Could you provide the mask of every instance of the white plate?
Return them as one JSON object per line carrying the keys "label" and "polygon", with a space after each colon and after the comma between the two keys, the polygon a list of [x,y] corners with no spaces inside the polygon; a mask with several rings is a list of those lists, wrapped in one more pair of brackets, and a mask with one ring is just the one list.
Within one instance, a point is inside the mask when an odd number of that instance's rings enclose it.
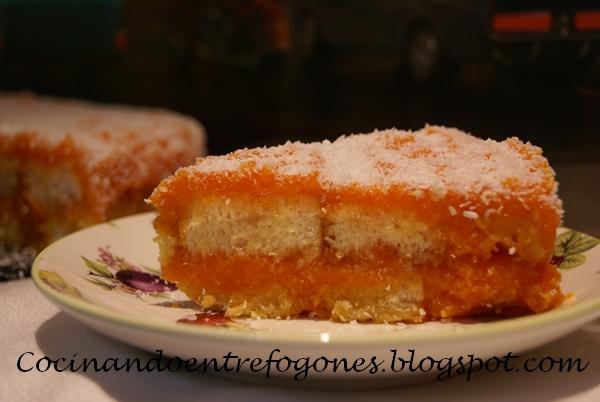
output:
{"label": "white plate", "polygon": [[[515,354],[561,337],[600,315],[600,246],[594,248],[598,240],[577,232],[561,229],[556,254],[561,266],[563,291],[574,295],[572,301],[552,311],[523,317],[483,322],[434,322],[410,325],[364,324],[347,324],[311,319],[283,320],[264,320],[238,319],[224,322],[216,317],[208,320],[210,325],[197,325],[176,322],[202,312],[182,294],[156,278],[158,249],[152,239],[155,235],[151,222],[155,215],[148,213],[116,220],[85,229],[63,238],[40,253],[33,266],[32,276],[39,289],[53,302],[66,312],[87,325],[109,336],[150,351],[161,349],[165,356],[202,359],[214,357],[224,364],[223,357],[229,353],[242,359],[268,358],[275,348],[274,359],[285,357],[299,361],[284,372],[288,360],[280,360],[281,373],[272,363],[269,377],[302,379],[306,361],[310,365],[322,355],[329,360],[345,358],[350,365],[357,359],[366,359],[365,367],[374,368],[369,363],[373,358],[380,364],[375,373],[344,370],[343,365],[334,370],[331,363],[321,372],[326,360],[320,359],[303,380],[362,379],[354,385],[365,384],[364,379],[378,379],[397,384],[416,380],[421,371],[394,371],[391,366],[393,349],[408,361],[410,348],[415,350],[415,364],[425,358],[422,366],[425,370],[431,363],[427,356],[438,360],[463,357],[466,365],[470,355],[483,359],[511,352]],[[226,374],[238,377],[249,372],[247,361],[238,368]],[[256,366],[255,378],[267,378],[266,369]],[[231,358],[228,367],[236,366],[237,359]],[[439,374],[435,366],[429,373]]]}

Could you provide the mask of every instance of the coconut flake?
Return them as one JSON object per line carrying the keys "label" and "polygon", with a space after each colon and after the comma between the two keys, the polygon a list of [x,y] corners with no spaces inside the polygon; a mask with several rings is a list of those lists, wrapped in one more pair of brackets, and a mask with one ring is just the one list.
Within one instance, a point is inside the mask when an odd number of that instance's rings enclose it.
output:
{"label": "coconut flake", "polygon": [[478,219],[479,217],[479,216],[476,212],[472,211],[463,211],[462,215],[466,218],[469,219]]}

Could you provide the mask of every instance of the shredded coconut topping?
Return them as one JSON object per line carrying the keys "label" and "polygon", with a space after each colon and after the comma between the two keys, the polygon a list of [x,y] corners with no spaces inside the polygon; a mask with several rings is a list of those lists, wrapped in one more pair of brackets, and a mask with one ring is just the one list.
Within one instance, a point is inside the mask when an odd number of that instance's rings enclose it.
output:
{"label": "shredded coconut topping", "polygon": [[[193,166],[185,169],[190,174],[224,173],[241,173],[250,166],[253,170],[270,169],[279,177],[316,175],[321,185],[326,189],[331,187],[358,186],[386,191],[395,186],[401,186],[419,198],[426,190],[436,196],[442,197],[450,193],[461,195],[478,195],[486,206],[496,196],[526,197],[532,194],[560,211],[561,205],[556,193],[554,174],[539,148],[513,137],[500,142],[480,139],[456,129],[437,126],[427,126],[415,132],[391,129],[364,134],[343,136],[332,142],[327,141],[307,144],[296,142],[269,148],[244,149],[224,156],[212,156],[201,159]],[[478,218],[477,212],[465,211],[462,216],[472,219]]]}
{"label": "shredded coconut topping", "polygon": [[197,133],[203,129],[194,120],[167,110],[117,105],[107,105],[77,100],[35,96],[28,93],[7,94],[0,92],[0,136],[10,138],[20,135],[35,134],[35,140],[49,146],[59,145],[68,139],[80,149],[88,152],[86,163],[93,165],[120,152],[125,154],[133,152],[145,153],[156,152],[182,152],[191,147],[200,149],[199,139],[203,142],[203,138]]}

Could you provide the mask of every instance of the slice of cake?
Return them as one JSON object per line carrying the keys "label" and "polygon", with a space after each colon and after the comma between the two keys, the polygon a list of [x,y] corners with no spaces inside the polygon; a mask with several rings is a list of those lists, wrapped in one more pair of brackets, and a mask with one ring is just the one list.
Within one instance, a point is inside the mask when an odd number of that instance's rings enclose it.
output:
{"label": "slice of cake", "polygon": [[178,287],[209,310],[224,311],[228,317],[284,318],[304,314],[341,321],[414,322],[487,313],[491,314],[542,312],[562,303],[558,270],[549,262],[562,212],[553,173],[540,149],[512,137],[502,142],[478,139],[455,129],[428,126],[418,132],[391,130],[341,137],[335,141],[309,144],[291,143],[276,147],[242,150],[223,156],[209,156],[178,172],[158,185],[149,200],[159,212],[154,224],[157,231],[163,278],[177,283]]}
{"label": "slice of cake", "polygon": [[120,106],[112,106],[53,98],[37,97],[30,94],[0,94],[0,242],[11,247],[32,246],[38,250],[59,237],[90,224],[138,211],[145,206],[143,200],[162,179],[172,173],[177,167],[191,163],[204,150],[204,133],[199,123],[188,117],[162,110]]}

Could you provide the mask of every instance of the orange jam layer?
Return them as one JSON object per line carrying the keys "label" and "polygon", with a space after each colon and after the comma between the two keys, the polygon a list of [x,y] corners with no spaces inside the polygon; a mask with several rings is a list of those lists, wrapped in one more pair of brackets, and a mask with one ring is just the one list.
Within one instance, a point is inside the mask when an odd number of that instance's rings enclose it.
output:
{"label": "orange jam layer", "polygon": [[437,266],[410,266],[399,261],[381,260],[370,262],[335,261],[323,258],[301,267],[295,265],[292,260],[276,262],[267,258],[231,258],[216,255],[202,258],[185,258],[185,253],[176,253],[174,258],[163,268],[163,277],[177,284],[191,299],[200,300],[204,294],[214,295],[226,305],[229,300],[255,300],[267,304],[279,292],[281,296],[294,300],[289,315],[311,312],[327,319],[336,300],[348,300],[359,303],[373,303],[392,292],[413,289],[415,285],[423,290],[422,300],[407,300],[422,307],[426,313],[425,320],[453,317],[465,317],[484,312],[497,313],[511,309],[521,312],[540,312],[556,307],[564,300],[559,288],[560,276],[555,267],[548,264],[539,264],[532,267],[511,256],[497,255],[485,261],[468,258],[453,259]]}

